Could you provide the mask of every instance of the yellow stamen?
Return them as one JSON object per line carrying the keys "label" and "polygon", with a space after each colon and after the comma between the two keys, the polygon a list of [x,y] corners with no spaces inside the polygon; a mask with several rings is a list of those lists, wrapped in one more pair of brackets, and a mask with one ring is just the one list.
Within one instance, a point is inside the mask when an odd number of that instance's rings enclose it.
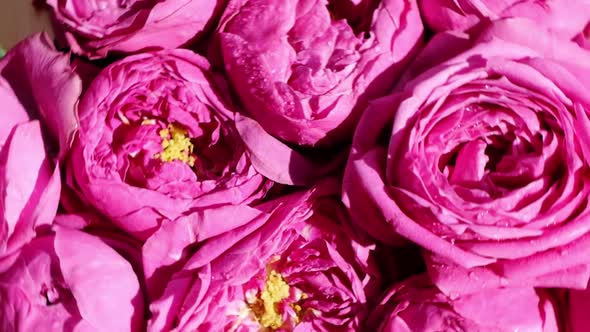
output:
{"label": "yellow stamen", "polygon": [[268,273],[264,288],[255,303],[251,304],[251,308],[260,325],[266,328],[277,329],[281,327],[284,323],[280,312],[278,311],[277,304],[289,297],[290,293],[289,285],[278,272],[272,270]]}
{"label": "yellow stamen", "polygon": [[192,155],[194,147],[187,135],[187,131],[175,125],[170,125],[165,129],[160,130],[159,134],[162,139],[162,152],[155,155],[155,158],[159,158],[164,162],[171,162],[177,160],[181,161],[193,167],[196,159]]}

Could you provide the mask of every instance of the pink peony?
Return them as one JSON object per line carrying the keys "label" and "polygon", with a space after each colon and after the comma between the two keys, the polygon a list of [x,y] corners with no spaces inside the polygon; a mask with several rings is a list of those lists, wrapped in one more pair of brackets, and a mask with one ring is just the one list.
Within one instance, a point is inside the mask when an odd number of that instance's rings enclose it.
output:
{"label": "pink peony", "polygon": [[243,227],[214,238],[200,246],[187,249],[192,253],[184,265],[174,264],[173,257],[179,258],[182,250],[174,239],[185,238],[187,226],[174,223],[167,230],[164,226],[144,247],[144,260],[147,266],[164,266],[153,270],[154,274],[147,273],[148,280],[157,277],[158,271],[172,267],[175,272],[166,281],[164,291],[151,289],[154,298],[150,307],[153,315],[148,325],[148,331],[159,331],[171,329],[178,331],[258,331],[262,330],[287,331],[358,331],[378,292],[379,281],[372,255],[374,245],[362,240],[347,227],[345,211],[334,198],[322,198],[317,203],[322,209],[309,214],[305,201],[309,199],[307,194],[296,194],[252,209],[246,206],[237,207],[233,219],[247,219]]}
{"label": "pink peony", "polygon": [[55,17],[64,31],[65,38],[74,52],[94,58],[105,57],[109,51],[126,53],[158,48],[175,48],[200,37],[211,27],[224,4],[226,0],[163,0],[159,1],[151,0],[103,0],[99,1],[77,0],[47,0],[48,4],[52,7]]}
{"label": "pink peony", "polygon": [[78,231],[59,227],[54,234],[36,238],[26,245],[14,258],[11,266],[0,274],[0,330],[8,332],[17,331],[141,331],[145,323],[143,315],[143,299],[137,277],[129,263],[115,251],[96,237]]}
{"label": "pink peony", "polygon": [[365,330],[379,332],[410,332],[414,331],[501,332],[528,331],[556,332],[560,331],[556,315],[556,304],[548,291],[529,288],[505,288],[488,290],[480,293],[454,298],[450,298],[441,293],[430,281],[426,275],[419,275],[411,278],[393,287],[385,294],[380,303],[371,315]]}
{"label": "pink peony", "polygon": [[368,100],[386,94],[391,88],[400,71],[420,44],[423,28],[415,1],[381,0],[340,1],[294,0],[231,0],[222,17],[218,32],[226,71],[246,111],[271,134],[289,142],[301,145],[332,145],[350,140],[355,125]]}
{"label": "pink peony", "polygon": [[513,17],[533,19],[554,32],[568,39],[576,35],[590,20],[590,2],[586,0],[465,0],[418,0],[419,5],[426,24],[436,31],[455,30],[466,30],[485,20],[494,20]]}
{"label": "pink peony", "polygon": [[[229,103],[223,80],[209,70],[209,65],[205,59],[187,50],[173,50],[130,56],[105,68],[92,83],[80,102],[80,122],[79,139],[73,150],[70,170],[74,175],[72,186],[90,204],[124,230],[141,239],[147,238],[164,220],[179,218],[202,206],[225,204],[246,204],[263,196],[271,183],[254,169],[234,126],[232,107]],[[225,223],[219,223],[217,227],[222,230]]]}
{"label": "pink peony", "polygon": [[35,236],[36,227],[51,224],[57,210],[61,185],[59,167],[52,162],[53,153],[59,158],[65,155],[71,143],[76,126],[75,108],[81,89],[81,81],[71,68],[68,55],[57,52],[46,35],[40,34],[26,39],[17,45],[0,60],[0,102],[5,113],[0,120],[0,212],[2,216],[0,223],[0,257],[13,253]]}
{"label": "pink peony", "polygon": [[524,19],[508,19],[496,23],[477,38],[451,33],[437,35],[418,58],[394,94],[372,102],[358,126],[344,180],[344,199],[355,221],[376,237],[392,244],[399,243],[399,235],[418,244],[436,257],[437,264],[429,265],[435,283],[446,293],[479,291],[481,287],[512,285],[585,288],[590,276],[590,207],[588,200],[590,189],[590,117],[590,98],[585,88],[590,84],[590,53],[571,42],[558,39]]}

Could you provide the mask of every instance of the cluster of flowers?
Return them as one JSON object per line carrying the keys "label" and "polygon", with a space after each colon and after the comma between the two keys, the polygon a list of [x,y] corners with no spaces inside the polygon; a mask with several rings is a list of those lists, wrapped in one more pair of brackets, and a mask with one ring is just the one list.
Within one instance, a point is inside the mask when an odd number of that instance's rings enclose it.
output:
{"label": "cluster of flowers", "polygon": [[43,34],[32,35],[7,52],[0,63],[0,214],[0,331],[370,331],[589,331],[590,290],[586,290],[590,276],[590,4],[584,0],[119,0],[46,0],[56,22],[56,41]]}

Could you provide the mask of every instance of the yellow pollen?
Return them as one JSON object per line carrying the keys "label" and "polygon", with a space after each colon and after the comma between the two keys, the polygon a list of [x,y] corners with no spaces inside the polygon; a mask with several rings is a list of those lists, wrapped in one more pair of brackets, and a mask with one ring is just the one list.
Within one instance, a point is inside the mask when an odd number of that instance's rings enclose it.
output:
{"label": "yellow pollen", "polygon": [[296,316],[295,317],[295,322],[296,324],[300,323],[302,314],[302,307],[298,304],[291,304],[291,308],[292,307],[294,311]]}
{"label": "yellow pollen", "polygon": [[261,292],[258,299],[250,306],[260,325],[266,328],[277,329],[281,327],[284,323],[280,312],[278,311],[277,304],[289,297],[290,293],[289,286],[280,274],[273,270],[268,273],[264,288]]}
{"label": "yellow pollen", "polygon": [[155,155],[155,158],[159,158],[164,162],[171,162],[177,160],[181,161],[193,167],[196,159],[192,155],[194,147],[187,135],[187,131],[179,127],[172,125],[168,125],[168,127],[159,131],[159,134],[162,139],[162,152]]}

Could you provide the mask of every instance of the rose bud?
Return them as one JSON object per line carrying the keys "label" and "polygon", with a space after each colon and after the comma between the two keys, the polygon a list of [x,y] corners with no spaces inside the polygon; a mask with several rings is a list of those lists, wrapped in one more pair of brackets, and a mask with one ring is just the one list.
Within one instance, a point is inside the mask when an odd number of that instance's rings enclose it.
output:
{"label": "rose bud", "polygon": [[344,199],[355,222],[377,238],[391,244],[400,244],[400,236],[420,245],[439,260],[439,264],[428,266],[436,285],[446,293],[480,291],[482,287],[496,287],[501,285],[586,288],[590,273],[590,207],[587,203],[590,190],[590,135],[590,99],[585,88],[590,82],[590,53],[570,41],[561,40],[526,19],[509,19],[497,22],[476,38],[453,33],[437,35],[418,58],[394,94],[372,102],[358,125],[344,179]]}
{"label": "rose bud", "polygon": [[174,330],[179,331],[259,331],[263,330],[286,331],[359,331],[370,307],[379,295],[379,277],[373,257],[374,244],[355,235],[347,225],[346,212],[337,200],[330,198],[321,198],[310,216],[299,194],[259,206],[257,212],[246,206],[240,206],[244,213],[236,213],[234,218],[247,217],[249,221],[241,228],[210,239],[188,256],[186,263],[170,264],[182,251],[172,239],[181,237],[182,229],[191,229],[185,225],[169,223],[174,230],[163,233],[164,227],[149,240],[144,248],[144,262],[160,256],[159,263],[175,270],[168,279],[159,278],[159,283],[166,285],[164,290],[153,292],[155,296],[150,307],[154,317],[148,323],[148,331]]}
{"label": "rose bud", "polygon": [[[233,120],[234,115],[222,79],[209,70],[209,65],[205,59],[187,50],[173,50],[130,56],[105,68],[92,83],[79,103],[80,123],[79,138],[73,149],[70,169],[74,174],[77,188],[88,202],[118,226],[140,239],[146,239],[165,219],[176,219],[199,207],[224,204],[247,204],[263,196],[271,184],[253,168],[235,128]],[[217,227],[222,230],[225,223],[219,223]]]}
{"label": "rose bud", "polygon": [[127,53],[158,48],[175,48],[200,37],[211,27],[223,7],[225,0],[184,0],[142,1],[134,0],[130,1],[110,0],[93,1],[83,0],[46,0],[51,7],[58,26],[63,29],[62,33],[73,52],[93,58],[105,57],[110,52]]}
{"label": "rose bud", "polygon": [[349,142],[358,119],[368,100],[388,93],[398,75],[421,43],[423,28],[416,2],[391,0],[327,1],[294,0],[288,1],[261,0],[233,0],[227,5],[218,28],[220,45],[226,71],[247,113],[263,126],[267,132],[278,138],[297,145],[332,146],[344,142]]}

